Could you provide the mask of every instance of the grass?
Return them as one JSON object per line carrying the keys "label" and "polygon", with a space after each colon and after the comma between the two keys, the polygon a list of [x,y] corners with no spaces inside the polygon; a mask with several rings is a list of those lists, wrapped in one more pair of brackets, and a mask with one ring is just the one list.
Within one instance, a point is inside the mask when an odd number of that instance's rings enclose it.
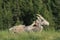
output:
{"label": "grass", "polygon": [[60,32],[50,31],[37,32],[33,32],[29,33],[25,32],[21,33],[14,33],[16,34],[6,31],[0,31],[0,40],[60,40]]}

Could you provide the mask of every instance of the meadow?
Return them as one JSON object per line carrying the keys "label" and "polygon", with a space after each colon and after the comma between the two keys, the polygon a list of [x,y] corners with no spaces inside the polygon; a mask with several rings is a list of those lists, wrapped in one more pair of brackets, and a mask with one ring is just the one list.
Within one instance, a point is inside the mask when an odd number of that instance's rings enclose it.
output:
{"label": "meadow", "polygon": [[18,33],[14,33],[7,31],[0,31],[0,40],[60,40],[60,32],[54,31],[48,31],[36,32],[29,32],[31,33],[26,32]]}

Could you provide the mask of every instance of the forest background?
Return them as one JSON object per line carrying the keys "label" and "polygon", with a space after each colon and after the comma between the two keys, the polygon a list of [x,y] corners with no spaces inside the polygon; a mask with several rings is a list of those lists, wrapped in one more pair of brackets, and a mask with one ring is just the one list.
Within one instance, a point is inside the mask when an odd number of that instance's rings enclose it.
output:
{"label": "forest background", "polygon": [[54,30],[60,29],[60,0],[0,0],[0,30],[8,29],[9,28],[15,26],[13,25],[25,24],[23,25],[28,25],[32,24],[33,21],[36,20],[36,14],[39,14],[43,16],[50,24],[50,26],[45,28],[50,29],[56,29]]}

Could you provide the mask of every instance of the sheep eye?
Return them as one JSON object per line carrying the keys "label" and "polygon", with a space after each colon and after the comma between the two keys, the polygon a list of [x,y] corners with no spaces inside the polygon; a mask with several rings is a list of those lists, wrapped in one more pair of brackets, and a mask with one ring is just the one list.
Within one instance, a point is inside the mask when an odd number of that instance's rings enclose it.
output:
{"label": "sheep eye", "polygon": [[45,20],[40,20],[43,22]]}

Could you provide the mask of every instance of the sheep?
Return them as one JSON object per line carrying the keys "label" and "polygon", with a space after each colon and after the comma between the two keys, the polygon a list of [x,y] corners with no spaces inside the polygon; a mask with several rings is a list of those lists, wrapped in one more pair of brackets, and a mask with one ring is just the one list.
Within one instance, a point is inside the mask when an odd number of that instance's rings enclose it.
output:
{"label": "sheep", "polygon": [[45,25],[49,26],[49,22],[44,19],[41,15],[37,14],[38,16],[37,15],[37,20],[32,23],[32,24],[28,26],[22,25],[14,26],[8,30],[11,31],[15,33],[24,32],[31,32],[32,30],[32,32],[36,31],[40,31],[40,33],[43,29],[43,26],[41,25]]}

